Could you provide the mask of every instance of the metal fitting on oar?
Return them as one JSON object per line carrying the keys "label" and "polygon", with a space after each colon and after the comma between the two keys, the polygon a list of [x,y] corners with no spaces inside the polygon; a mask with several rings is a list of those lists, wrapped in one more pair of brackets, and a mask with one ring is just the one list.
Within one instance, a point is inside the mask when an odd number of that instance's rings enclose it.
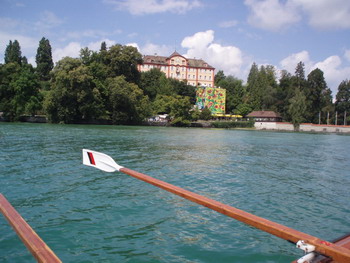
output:
{"label": "metal fitting on oar", "polygon": [[300,240],[296,243],[296,247],[301,249],[302,250],[306,253],[307,253],[311,252],[315,250],[315,246],[313,245],[307,244],[304,240]]}

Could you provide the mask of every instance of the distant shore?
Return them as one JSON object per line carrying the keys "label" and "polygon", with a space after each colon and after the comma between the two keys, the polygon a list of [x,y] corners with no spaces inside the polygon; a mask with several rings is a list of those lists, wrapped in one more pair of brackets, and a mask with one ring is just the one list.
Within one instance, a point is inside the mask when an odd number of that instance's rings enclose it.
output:
{"label": "distant shore", "polygon": [[[301,123],[300,126],[299,131],[302,132],[306,132],[327,133],[331,133],[350,134],[350,126],[348,125],[333,125],[319,124],[305,123]],[[258,130],[265,130],[286,131],[294,131],[294,127],[293,124],[286,122],[255,122],[254,127]]]}
{"label": "distant shore", "polygon": [[[350,134],[350,125],[329,125],[323,124],[301,123],[299,131],[302,132],[329,133]],[[244,129],[264,130],[275,131],[282,131],[295,132],[293,124],[286,122],[255,122],[254,127],[250,128],[243,128]],[[48,123],[46,116],[42,115],[38,115],[34,116],[22,116],[19,121],[21,122],[36,123]],[[188,127],[195,128],[216,128],[213,121],[197,121],[191,123]],[[140,125],[153,126],[172,127],[169,123],[165,122],[148,122]],[[86,123],[77,123],[80,124],[87,124],[106,125],[110,125],[111,123],[99,121],[94,121]],[[222,128],[237,129],[243,129],[240,127],[224,127]],[[0,122],[4,122],[7,121],[0,117]],[[220,121],[223,123],[225,121]]]}

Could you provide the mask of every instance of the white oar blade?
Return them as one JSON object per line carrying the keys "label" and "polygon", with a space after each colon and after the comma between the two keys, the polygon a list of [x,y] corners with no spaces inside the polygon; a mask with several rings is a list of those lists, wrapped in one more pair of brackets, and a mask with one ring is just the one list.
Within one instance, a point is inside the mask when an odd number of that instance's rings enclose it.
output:
{"label": "white oar blade", "polygon": [[111,157],[103,153],[98,152],[86,149],[82,149],[83,157],[83,164],[89,166],[91,166],[104,171],[106,172],[110,172],[119,171],[119,170],[124,167],[118,165]]}

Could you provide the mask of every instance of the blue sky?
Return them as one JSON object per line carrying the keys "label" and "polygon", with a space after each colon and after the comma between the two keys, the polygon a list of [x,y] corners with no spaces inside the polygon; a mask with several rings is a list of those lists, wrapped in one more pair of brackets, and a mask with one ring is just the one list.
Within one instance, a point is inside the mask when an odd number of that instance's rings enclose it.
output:
{"label": "blue sky", "polygon": [[232,75],[245,81],[253,61],[260,65],[274,65],[277,72],[283,68],[294,74],[297,63],[302,60],[305,64],[306,74],[318,67],[323,71],[328,85],[332,90],[334,97],[341,81],[350,78],[350,0],[222,0],[68,0],[0,0],[0,63],[3,63],[4,51],[10,40],[18,39],[23,53],[33,65],[39,40],[43,37],[49,39],[53,52],[53,58],[55,62],[65,56],[78,57],[80,48],[87,47],[94,50],[99,50],[101,41],[106,41],[108,46],[115,44],[134,45],[144,55],[156,54],[168,56],[175,50],[189,58],[202,58],[218,70],[224,70],[226,75]]}

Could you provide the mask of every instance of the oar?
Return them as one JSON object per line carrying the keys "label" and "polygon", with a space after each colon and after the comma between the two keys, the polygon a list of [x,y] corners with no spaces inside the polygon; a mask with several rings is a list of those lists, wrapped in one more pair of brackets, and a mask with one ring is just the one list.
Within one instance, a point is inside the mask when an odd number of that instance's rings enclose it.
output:
{"label": "oar", "polygon": [[0,211],[4,216],[16,232],[28,249],[36,259],[39,262],[57,263],[61,261],[55,254],[36,233],[29,225],[14,208],[1,193],[0,196]]}
{"label": "oar", "polygon": [[[282,225],[233,207],[219,202],[192,192],[173,185],[160,180],[119,165],[109,156],[99,152],[83,149],[83,164],[97,168],[106,172],[111,172],[118,171],[168,191],[196,203],[204,206],[242,222],[276,236],[294,243],[302,240],[303,244],[314,246],[315,250],[319,253],[330,257],[337,262],[350,262],[350,250],[307,234]],[[307,251],[311,252],[312,250]]]}

